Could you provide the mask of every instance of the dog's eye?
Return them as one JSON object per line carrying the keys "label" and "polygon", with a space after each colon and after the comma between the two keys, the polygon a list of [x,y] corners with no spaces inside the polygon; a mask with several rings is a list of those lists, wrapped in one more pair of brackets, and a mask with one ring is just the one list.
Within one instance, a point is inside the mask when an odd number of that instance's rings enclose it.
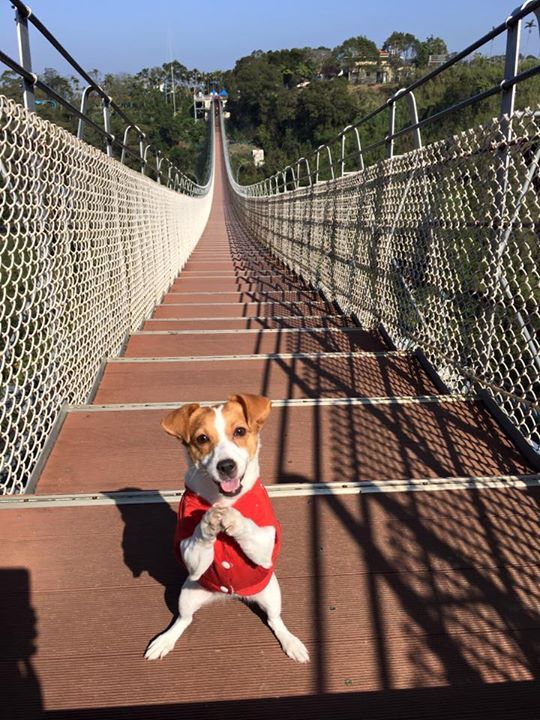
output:
{"label": "dog's eye", "polygon": [[246,428],[242,427],[237,427],[234,431],[233,436],[236,437],[242,437],[246,435]]}
{"label": "dog's eye", "polygon": [[207,435],[203,434],[197,436],[196,441],[200,446],[209,442],[209,439]]}

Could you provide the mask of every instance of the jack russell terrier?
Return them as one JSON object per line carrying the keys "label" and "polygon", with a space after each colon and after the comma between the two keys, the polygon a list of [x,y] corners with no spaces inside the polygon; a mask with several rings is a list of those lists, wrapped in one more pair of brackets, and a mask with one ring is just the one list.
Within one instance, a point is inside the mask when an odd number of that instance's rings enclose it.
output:
{"label": "jack russell terrier", "polygon": [[280,525],[274,514],[268,495],[259,477],[259,433],[270,412],[271,402],[265,397],[246,394],[231,395],[225,404],[212,407],[188,404],[170,413],[160,423],[167,433],[181,440],[187,451],[189,466],[185,478],[186,489],[180,502],[174,547],[177,557],[187,569],[188,577],[182,587],[179,599],[179,616],[170,628],[150,643],[145,654],[147,660],[161,659],[173,649],[177,641],[192,621],[194,612],[217,597],[237,597],[257,604],[266,612],[269,624],[287,655],[299,663],[309,662],[309,654],[303,643],[288,630],[281,617],[281,591],[273,569],[280,549]]}

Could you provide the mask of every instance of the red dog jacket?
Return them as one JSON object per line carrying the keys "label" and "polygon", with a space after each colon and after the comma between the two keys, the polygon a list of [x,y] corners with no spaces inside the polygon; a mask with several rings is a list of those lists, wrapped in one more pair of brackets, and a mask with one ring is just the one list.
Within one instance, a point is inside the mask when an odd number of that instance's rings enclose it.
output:
{"label": "red dog jacket", "polygon": [[[258,478],[252,489],[240,497],[232,506],[245,517],[250,519],[259,527],[272,526],[276,529],[275,543],[272,555],[272,567],[267,569],[255,564],[244,553],[236,540],[223,532],[219,533],[214,544],[214,561],[198,581],[202,587],[212,592],[235,593],[241,595],[253,595],[263,590],[270,580],[280,550],[281,540],[281,530],[279,522],[274,514],[267,491]],[[180,542],[192,535],[203,516],[212,506],[190,489],[186,489],[181,499],[178,511],[178,519],[174,542],[174,550],[178,561],[183,564],[180,549]]]}

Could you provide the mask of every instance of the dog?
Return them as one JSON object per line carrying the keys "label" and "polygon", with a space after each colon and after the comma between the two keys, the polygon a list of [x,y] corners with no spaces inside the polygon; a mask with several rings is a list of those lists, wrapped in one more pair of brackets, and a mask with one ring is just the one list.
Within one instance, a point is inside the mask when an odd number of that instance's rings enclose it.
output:
{"label": "dog", "polygon": [[300,663],[309,662],[309,654],[302,642],[287,629],[281,617],[281,590],[273,569],[280,549],[280,526],[273,512],[268,495],[259,477],[260,432],[270,412],[272,402],[263,396],[243,394],[229,396],[227,403],[211,407],[202,407],[198,404],[185,405],[167,415],[160,423],[166,432],[180,440],[186,448],[189,466],[185,478],[186,489],[180,502],[174,546],[175,554],[187,569],[188,577],[182,587],[179,598],[179,615],[170,628],[155,638],[146,649],[145,658],[149,660],[161,659],[169,653],[191,622],[195,612],[217,597],[235,597],[258,604],[267,615],[268,623],[288,657]]}

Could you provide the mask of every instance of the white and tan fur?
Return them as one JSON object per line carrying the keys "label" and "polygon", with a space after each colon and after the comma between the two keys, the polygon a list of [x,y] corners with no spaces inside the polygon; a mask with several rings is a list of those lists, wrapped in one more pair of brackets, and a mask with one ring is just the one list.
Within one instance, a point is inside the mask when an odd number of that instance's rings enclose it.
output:
{"label": "white and tan fur", "polygon": [[[182,634],[191,623],[195,612],[217,597],[240,597],[236,595],[225,595],[207,590],[196,582],[212,564],[214,556],[214,544],[219,533],[224,532],[236,540],[245,554],[252,562],[265,568],[271,568],[275,536],[275,527],[260,527],[239,512],[232,506],[240,497],[251,489],[259,477],[260,431],[269,414],[271,403],[266,397],[243,394],[231,396],[226,404],[204,409],[196,404],[186,405],[171,413],[162,422],[165,431],[181,440],[187,451],[189,466],[185,479],[185,485],[213,506],[207,511],[191,537],[180,542],[180,553],[189,574],[179,596],[179,616],[170,628],[151,642],[146,650],[145,659],[161,659],[171,651]],[[309,662],[309,654],[303,643],[288,630],[281,617],[281,592],[277,577],[273,573],[268,584],[261,592],[241,599],[258,604],[267,614],[269,624],[287,656],[300,663]]]}

